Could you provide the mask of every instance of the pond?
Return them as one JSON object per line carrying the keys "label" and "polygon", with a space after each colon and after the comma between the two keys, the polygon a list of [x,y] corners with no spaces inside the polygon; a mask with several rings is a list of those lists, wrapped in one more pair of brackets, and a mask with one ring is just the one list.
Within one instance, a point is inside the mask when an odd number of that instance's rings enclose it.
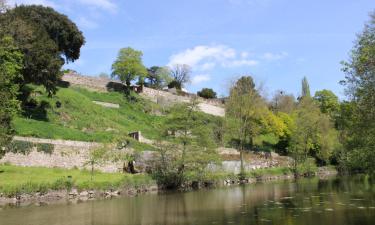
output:
{"label": "pond", "polygon": [[371,225],[375,224],[375,186],[363,177],[357,176],[353,177],[341,177],[325,179],[302,179],[297,182],[289,181],[281,181],[269,183],[263,183],[188,192],[178,192],[158,194],[147,194],[134,197],[125,197],[114,199],[92,201],[76,204],[58,204],[46,206],[32,206],[16,208],[7,207],[0,210],[0,224],[13,225],[84,225],[88,224],[92,225],[143,224],[273,224],[293,224],[316,225],[332,224],[343,225],[350,224]]}

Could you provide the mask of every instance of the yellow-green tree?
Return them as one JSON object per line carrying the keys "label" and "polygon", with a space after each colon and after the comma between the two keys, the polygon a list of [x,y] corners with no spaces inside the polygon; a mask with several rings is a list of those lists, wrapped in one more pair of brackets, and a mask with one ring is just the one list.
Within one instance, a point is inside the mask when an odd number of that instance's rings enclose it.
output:
{"label": "yellow-green tree", "polygon": [[131,84],[131,82],[137,78],[142,81],[147,74],[147,68],[143,65],[142,58],[143,54],[141,51],[135,50],[129,47],[125,48],[121,48],[119,52],[116,60],[112,65],[112,76],[117,78],[129,88]]}

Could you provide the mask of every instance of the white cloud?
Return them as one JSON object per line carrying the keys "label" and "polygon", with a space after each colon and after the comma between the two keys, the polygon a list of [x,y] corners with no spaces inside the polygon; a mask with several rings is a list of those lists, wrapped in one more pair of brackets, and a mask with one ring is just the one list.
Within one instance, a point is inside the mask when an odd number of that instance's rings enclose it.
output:
{"label": "white cloud", "polygon": [[204,82],[208,81],[212,78],[210,78],[210,75],[206,74],[202,74],[200,75],[196,75],[192,78],[191,83],[194,85]]}
{"label": "white cloud", "polygon": [[286,52],[277,53],[273,53],[267,52],[269,53],[265,53],[262,55],[262,59],[269,60],[279,60],[284,58],[288,56],[288,53]]}
{"label": "white cloud", "polygon": [[112,0],[76,0],[80,3],[84,5],[90,6],[101,9],[107,10],[113,12],[115,12],[117,9],[117,7],[115,3],[114,4]]}
{"label": "white cloud", "polygon": [[194,70],[199,71],[205,71],[213,69],[216,66],[226,67],[247,66],[253,66],[258,64],[257,60],[248,59],[248,52],[243,52],[239,53],[234,49],[224,45],[213,45],[211,46],[199,45],[176,54],[171,56],[168,65],[171,66],[175,64],[186,64],[191,66]]}
{"label": "white cloud", "polygon": [[94,29],[98,27],[98,24],[92,20],[89,19],[85,17],[80,17],[77,21],[78,26],[83,28]]}
{"label": "white cloud", "polygon": [[259,61],[255,60],[245,59],[239,59],[241,60],[237,60],[231,61],[225,64],[223,64],[223,66],[228,67],[232,67],[249,66],[255,66],[259,64]]}

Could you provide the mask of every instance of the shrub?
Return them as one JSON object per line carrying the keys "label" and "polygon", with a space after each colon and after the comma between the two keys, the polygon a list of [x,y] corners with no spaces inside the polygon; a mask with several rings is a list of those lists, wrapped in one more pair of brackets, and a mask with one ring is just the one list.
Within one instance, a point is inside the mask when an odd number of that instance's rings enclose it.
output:
{"label": "shrub", "polygon": [[45,143],[39,143],[37,144],[36,145],[37,151],[39,152],[43,152],[47,154],[52,154],[54,149],[54,145],[53,144]]}
{"label": "shrub", "polygon": [[318,169],[314,158],[307,158],[305,161],[305,162],[298,164],[296,169],[297,174],[303,176],[310,176],[315,174],[316,173]]}
{"label": "shrub", "polygon": [[212,90],[214,89],[208,88],[203,88],[202,90],[197,92],[197,95],[203,98],[210,99],[216,98],[217,96],[216,92],[214,91]]}
{"label": "shrub", "polygon": [[29,154],[33,147],[33,144],[31,142],[16,140],[14,140],[8,145],[7,150],[14,153],[20,153],[25,155]]}
{"label": "shrub", "polygon": [[182,88],[182,87],[181,83],[175,80],[174,80],[168,84],[168,88],[176,88],[177,90],[181,90]]}

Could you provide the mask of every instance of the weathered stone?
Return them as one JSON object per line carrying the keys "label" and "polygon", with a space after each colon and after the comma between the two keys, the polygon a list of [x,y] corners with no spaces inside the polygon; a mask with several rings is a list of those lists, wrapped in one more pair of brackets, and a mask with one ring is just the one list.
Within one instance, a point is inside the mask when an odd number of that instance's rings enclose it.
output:
{"label": "weathered stone", "polygon": [[72,197],[76,197],[78,195],[78,191],[76,189],[72,189],[69,193],[69,196]]}
{"label": "weathered stone", "polygon": [[79,197],[86,197],[90,194],[86,191],[82,191],[79,195],[81,196]]}

